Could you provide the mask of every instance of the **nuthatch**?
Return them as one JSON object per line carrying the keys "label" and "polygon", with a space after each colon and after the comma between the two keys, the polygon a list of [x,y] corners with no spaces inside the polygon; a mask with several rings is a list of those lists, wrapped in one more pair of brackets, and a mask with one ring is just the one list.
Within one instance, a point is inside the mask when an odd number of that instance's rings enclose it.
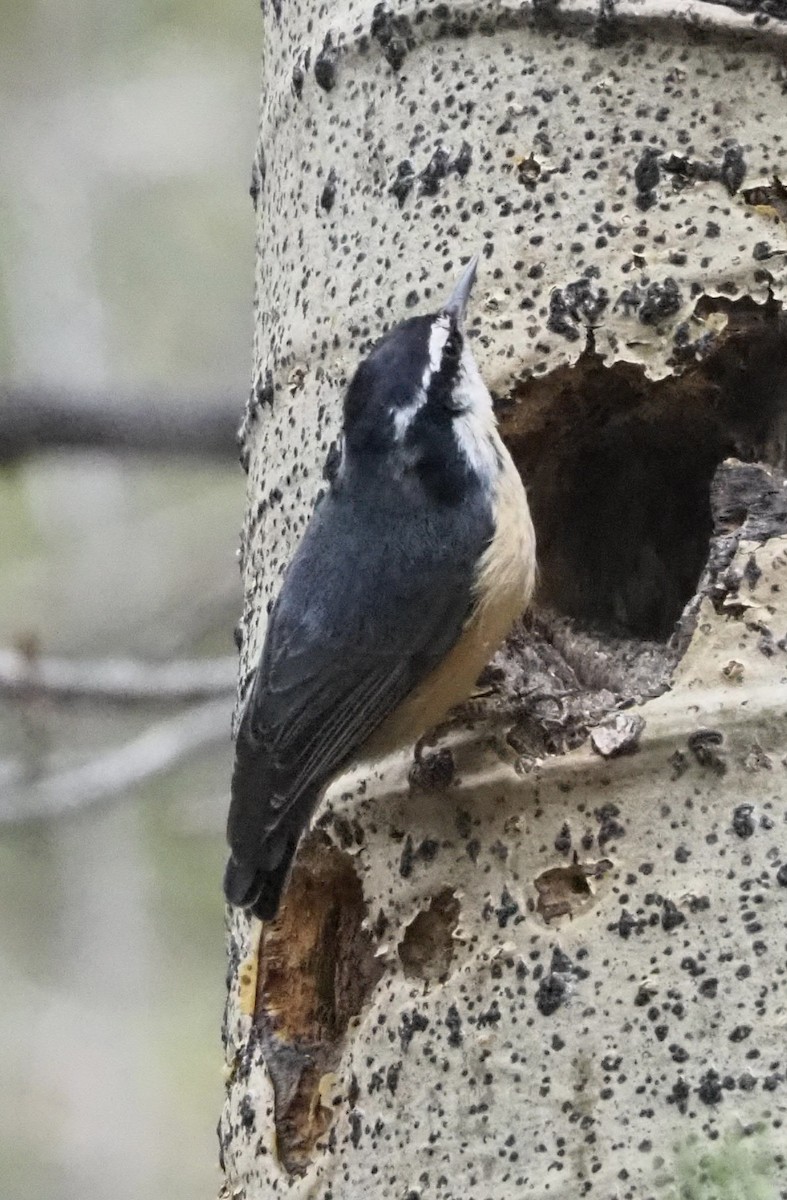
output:
{"label": "nuthatch", "polygon": [[269,620],[264,646],[238,729],[228,830],[231,852],[224,879],[226,899],[265,920],[275,916],[298,842],[328,784],[353,761],[381,755],[415,741],[470,695],[479,674],[530,600],[535,576],[535,537],[522,481],[498,432],[490,396],[463,333],[464,316],[478,265],[473,258],[446,304],[437,314],[408,319],[384,336],[358,368],[345,396],[341,461],[329,491],[316,507],[288,569]]}

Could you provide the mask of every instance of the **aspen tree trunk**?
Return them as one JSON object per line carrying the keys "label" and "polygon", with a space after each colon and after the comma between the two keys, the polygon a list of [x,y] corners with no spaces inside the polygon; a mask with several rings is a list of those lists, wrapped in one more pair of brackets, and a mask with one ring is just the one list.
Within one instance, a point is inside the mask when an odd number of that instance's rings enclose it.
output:
{"label": "aspen tree trunk", "polygon": [[725,1170],[742,1194],[787,1197],[783,1123],[787,1117],[787,500],[783,479],[787,417],[787,11],[783,2],[534,0],[530,3],[323,5],[278,0],[265,4],[262,122],[253,183],[258,225],[255,383],[241,439],[250,484],[243,545],[242,693],[260,651],[268,606],[330,466],[344,386],[362,353],[385,328],[412,312],[435,310],[467,255],[482,254],[469,329],[506,438],[527,483],[540,545],[538,604],[485,674],[476,697],[419,759],[403,755],[336,782],[302,847],[279,920],[266,926],[231,915],[226,1023],[227,1097],[220,1127],[226,1196],[257,1200],[278,1195],[354,1200],[719,1196]]}

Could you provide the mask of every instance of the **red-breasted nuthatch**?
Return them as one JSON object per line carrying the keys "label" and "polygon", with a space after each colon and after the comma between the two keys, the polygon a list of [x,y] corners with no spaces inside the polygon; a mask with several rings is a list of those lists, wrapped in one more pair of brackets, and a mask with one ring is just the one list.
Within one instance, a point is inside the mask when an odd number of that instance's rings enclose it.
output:
{"label": "red-breasted nuthatch", "polygon": [[463,332],[464,316],[478,265],[474,258],[439,313],[407,319],[383,337],[358,368],[345,397],[341,460],[330,489],[315,509],[288,569],[269,620],[263,650],[240,722],[236,745],[228,835],[231,852],[223,883],[227,900],[267,920],[275,916],[298,842],[329,782],[354,760],[376,756],[415,741],[470,695],[479,674],[530,600],[535,576],[535,537],[522,481],[498,432],[491,401]]}

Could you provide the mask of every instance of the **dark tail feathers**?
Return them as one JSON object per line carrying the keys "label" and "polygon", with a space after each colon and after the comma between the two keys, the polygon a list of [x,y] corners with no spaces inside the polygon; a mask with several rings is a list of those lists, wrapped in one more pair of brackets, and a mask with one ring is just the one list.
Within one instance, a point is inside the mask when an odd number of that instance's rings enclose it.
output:
{"label": "dark tail feathers", "polygon": [[298,839],[288,839],[282,857],[274,868],[266,868],[240,863],[230,854],[224,876],[224,894],[229,903],[249,910],[262,921],[272,920],[278,912],[282,893],[288,877]]}

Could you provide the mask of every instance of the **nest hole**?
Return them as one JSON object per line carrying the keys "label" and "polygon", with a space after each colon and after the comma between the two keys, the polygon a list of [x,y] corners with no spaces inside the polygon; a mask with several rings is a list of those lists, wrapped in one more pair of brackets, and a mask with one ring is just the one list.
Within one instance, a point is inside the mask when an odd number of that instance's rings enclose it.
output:
{"label": "nest hole", "polygon": [[[721,311],[727,324],[702,362],[675,365],[683,372],[653,383],[638,366],[622,363],[607,368],[590,348],[576,365],[523,384],[500,414],[502,432],[526,483],[538,540],[539,572],[537,604],[573,620],[577,627],[600,635],[666,642],[695,590],[707,560],[714,525],[710,484],[721,461],[731,456],[784,468],[787,433],[787,319],[778,306],[715,302],[698,311],[698,321]],[[686,349],[686,359],[696,359],[697,343]]]}

